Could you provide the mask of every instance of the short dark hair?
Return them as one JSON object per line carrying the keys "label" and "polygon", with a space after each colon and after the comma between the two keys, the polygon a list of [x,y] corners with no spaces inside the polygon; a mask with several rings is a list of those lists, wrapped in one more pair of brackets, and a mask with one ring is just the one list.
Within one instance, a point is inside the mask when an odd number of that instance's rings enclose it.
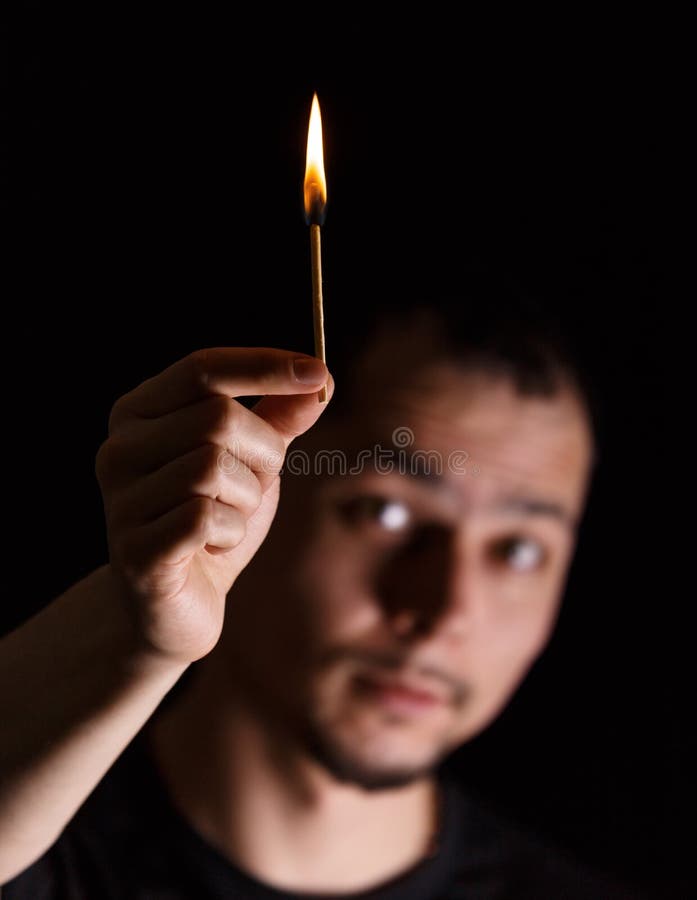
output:
{"label": "short dark hair", "polygon": [[335,310],[327,328],[328,363],[337,384],[332,404],[332,416],[346,413],[351,405],[357,375],[368,351],[395,333],[436,333],[439,353],[465,370],[508,378],[521,395],[553,397],[564,385],[574,388],[586,409],[594,441],[597,460],[602,431],[600,393],[579,344],[569,326],[564,323],[563,308],[551,300],[533,296],[509,278],[485,272],[464,275],[457,292],[427,298],[403,292],[382,297],[379,303],[369,303],[369,297],[352,305],[348,317]]}

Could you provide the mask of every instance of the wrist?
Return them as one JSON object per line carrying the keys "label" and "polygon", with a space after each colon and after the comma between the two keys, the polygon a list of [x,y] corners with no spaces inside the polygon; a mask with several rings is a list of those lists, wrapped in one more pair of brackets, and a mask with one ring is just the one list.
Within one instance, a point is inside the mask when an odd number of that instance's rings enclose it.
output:
{"label": "wrist", "polygon": [[123,675],[136,678],[151,675],[178,678],[188,667],[190,662],[163,652],[149,641],[142,626],[142,618],[138,613],[135,600],[125,581],[108,563],[93,572],[86,580],[89,589],[98,599],[110,635],[117,647],[118,668]]}

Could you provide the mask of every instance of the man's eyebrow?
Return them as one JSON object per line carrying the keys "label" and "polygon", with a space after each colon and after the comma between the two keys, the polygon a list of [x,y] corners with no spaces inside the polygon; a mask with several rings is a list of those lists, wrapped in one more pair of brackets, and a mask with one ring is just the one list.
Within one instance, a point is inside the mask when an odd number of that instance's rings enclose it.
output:
{"label": "man's eyebrow", "polygon": [[[515,513],[527,516],[554,518],[574,529],[577,524],[577,519],[564,504],[554,499],[523,494],[511,494],[497,497],[487,506],[487,511],[497,513]],[[447,481],[440,472],[431,471],[428,460],[418,453],[408,455],[410,464],[405,470],[404,474],[436,489],[441,490],[448,487]]]}
{"label": "man's eyebrow", "polygon": [[577,522],[575,517],[563,504],[551,499],[522,495],[511,495],[495,498],[488,508],[494,512],[512,512],[530,516],[541,516],[554,518],[572,527],[576,526]]}
{"label": "man's eyebrow", "polygon": [[[496,496],[486,507],[486,512],[501,513],[515,513],[527,516],[552,518],[573,529],[578,526],[578,518],[561,502],[551,498],[519,493]],[[433,470],[433,462],[428,453],[418,451],[403,451],[404,455],[403,460],[407,462],[407,466],[402,466],[398,473],[415,480],[434,490],[455,494],[452,487],[437,466]]]}

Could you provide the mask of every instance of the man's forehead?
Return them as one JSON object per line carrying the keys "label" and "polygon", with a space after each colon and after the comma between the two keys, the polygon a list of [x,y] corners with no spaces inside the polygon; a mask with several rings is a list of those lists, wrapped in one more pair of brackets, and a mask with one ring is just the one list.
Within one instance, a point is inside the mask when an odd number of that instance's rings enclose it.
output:
{"label": "man's forehead", "polygon": [[[442,448],[450,444],[454,447],[469,442],[489,449],[504,448],[512,451],[515,444],[521,457],[533,452],[562,451],[584,440],[590,442],[589,426],[583,404],[570,386],[560,386],[557,392],[551,395],[521,394],[509,379],[475,372],[461,372],[451,367],[440,366],[430,368],[414,377],[390,384],[376,385],[362,396],[345,423],[345,430],[356,445],[392,440],[420,444],[423,450],[436,445]],[[410,431],[414,439],[406,441]]]}
{"label": "man's forehead", "polygon": [[[381,392],[379,387],[344,425],[343,443],[353,455],[362,454],[362,471],[398,474],[442,491],[458,491],[463,495],[481,495],[486,484],[491,494],[486,501],[494,504],[497,490],[501,493],[501,508],[519,506],[557,507],[561,518],[563,508],[574,519],[584,491],[591,452],[590,431],[583,407],[571,388],[562,388],[553,396],[521,396],[510,381],[477,373],[464,373],[441,367],[431,369],[403,384],[386,384]],[[477,489],[470,481],[479,478]]]}

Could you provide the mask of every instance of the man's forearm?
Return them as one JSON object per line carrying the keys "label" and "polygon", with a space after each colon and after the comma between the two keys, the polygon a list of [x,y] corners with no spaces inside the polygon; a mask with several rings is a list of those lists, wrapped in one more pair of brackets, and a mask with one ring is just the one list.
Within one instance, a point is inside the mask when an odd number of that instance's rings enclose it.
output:
{"label": "man's forearm", "polygon": [[188,666],[160,659],[139,646],[122,596],[109,567],[104,567],[77,584],[30,621],[0,641],[0,884],[32,864],[55,840],[69,820]]}

